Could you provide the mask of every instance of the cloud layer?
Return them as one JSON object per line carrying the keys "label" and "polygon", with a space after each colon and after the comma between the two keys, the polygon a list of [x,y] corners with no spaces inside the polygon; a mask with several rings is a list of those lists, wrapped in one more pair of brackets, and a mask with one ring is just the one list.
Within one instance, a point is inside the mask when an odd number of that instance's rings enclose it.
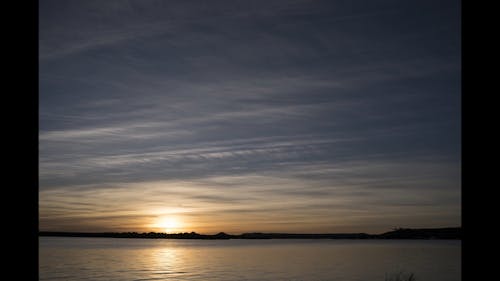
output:
{"label": "cloud layer", "polygon": [[272,231],[317,232],[358,231],[375,232],[398,226],[423,227],[458,225],[460,220],[460,10],[456,1],[402,3],[395,1],[317,1],[213,1],[210,6],[196,1],[44,1],[40,5],[40,134],[40,228],[48,230],[148,230],[150,221],[159,216],[182,216],[188,231]]}

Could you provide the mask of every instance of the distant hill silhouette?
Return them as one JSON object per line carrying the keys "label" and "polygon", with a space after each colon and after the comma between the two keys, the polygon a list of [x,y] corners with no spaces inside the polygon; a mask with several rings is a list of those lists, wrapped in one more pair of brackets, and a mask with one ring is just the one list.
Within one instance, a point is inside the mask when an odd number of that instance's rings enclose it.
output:
{"label": "distant hill silhouette", "polygon": [[399,228],[392,231],[381,234],[376,238],[387,239],[461,239],[462,235],[461,227],[448,228],[435,228],[419,229]]}
{"label": "distant hill silhouette", "polygon": [[148,233],[126,232],[119,233],[111,232],[96,233],[76,232],[60,232],[40,231],[38,236],[69,237],[97,237],[120,238],[138,238],[161,239],[461,239],[462,235],[462,231],[461,227],[450,227],[446,228],[434,228],[418,229],[400,228],[380,234],[353,233],[313,234],[268,233],[245,233],[238,235],[231,235],[223,232],[213,235],[199,234],[194,232],[190,232],[171,234],[150,232]]}

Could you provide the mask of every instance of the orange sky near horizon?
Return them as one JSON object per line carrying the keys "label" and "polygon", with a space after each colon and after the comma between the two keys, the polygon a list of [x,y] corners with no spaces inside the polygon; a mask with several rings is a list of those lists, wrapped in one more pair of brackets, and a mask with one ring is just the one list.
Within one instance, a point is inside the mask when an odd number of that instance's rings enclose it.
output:
{"label": "orange sky near horizon", "polygon": [[[337,196],[310,198],[289,191],[303,189],[303,183],[292,179],[275,178],[271,176],[254,175],[245,177],[217,177],[207,178],[205,182],[187,181],[163,181],[139,183],[124,183],[94,190],[82,188],[69,192],[63,189],[53,189],[40,192],[40,231],[123,232],[158,232],[175,233],[192,231],[204,234],[212,234],[222,232],[237,234],[247,232],[333,233],[352,232],[380,233],[396,227],[439,227],[460,225],[460,221],[455,218],[455,224],[451,223],[455,214],[444,211],[443,216],[447,221],[433,215],[443,209],[439,206],[429,207],[427,213],[417,206],[402,206],[386,204],[375,208],[372,204],[360,205],[349,205],[355,199],[347,191],[342,195],[343,187],[337,187]],[[242,187],[245,191],[237,190],[231,192],[219,189],[218,185],[231,185]],[[404,197],[404,192],[394,191],[386,199]],[[410,226],[408,213],[413,213]]]}

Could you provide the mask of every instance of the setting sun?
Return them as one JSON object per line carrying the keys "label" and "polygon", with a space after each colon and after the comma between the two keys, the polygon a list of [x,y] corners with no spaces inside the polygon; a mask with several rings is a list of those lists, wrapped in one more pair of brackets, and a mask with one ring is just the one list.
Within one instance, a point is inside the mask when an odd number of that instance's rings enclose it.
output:
{"label": "setting sun", "polygon": [[157,221],[153,226],[155,228],[160,229],[165,232],[168,233],[180,231],[182,226],[180,222],[176,218],[170,217],[159,217]]}

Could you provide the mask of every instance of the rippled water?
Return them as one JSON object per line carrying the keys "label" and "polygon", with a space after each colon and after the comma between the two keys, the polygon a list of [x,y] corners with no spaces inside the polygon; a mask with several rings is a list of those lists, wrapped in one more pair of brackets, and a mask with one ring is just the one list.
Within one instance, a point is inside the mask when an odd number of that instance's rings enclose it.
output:
{"label": "rippled water", "polygon": [[385,275],[401,271],[414,273],[418,281],[461,281],[461,241],[417,240],[404,241],[392,240],[227,240],[195,240],[83,238],[39,237],[39,280],[94,280],[99,281],[128,280],[257,280],[261,281],[272,280],[321,280],[366,281],[385,280]]}

